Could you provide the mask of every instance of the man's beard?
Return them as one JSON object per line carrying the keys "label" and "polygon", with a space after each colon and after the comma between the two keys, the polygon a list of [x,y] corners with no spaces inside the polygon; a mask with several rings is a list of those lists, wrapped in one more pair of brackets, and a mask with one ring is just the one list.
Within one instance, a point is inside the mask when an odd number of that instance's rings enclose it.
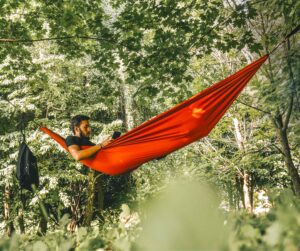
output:
{"label": "man's beard", "polygon": [[80,137],[83,138],[84,137],[88,139],[89,139],[89,136],[85,136],[81,129],[79,128],[80,133]]}

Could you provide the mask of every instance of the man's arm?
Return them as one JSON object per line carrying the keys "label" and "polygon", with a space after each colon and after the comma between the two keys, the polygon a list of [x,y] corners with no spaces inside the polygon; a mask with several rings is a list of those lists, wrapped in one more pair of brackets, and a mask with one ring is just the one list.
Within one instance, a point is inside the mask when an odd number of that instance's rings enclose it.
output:
{"label": "man's arm", "polygon": [[86,149],[82,150],[80,148],[78,145],[70,145],[68,148],[70,153],[73,157],[74,159],[78,161],[84,159],[88,158],[92,156],[100,150],[105,146],[112,142],[112,140],[110,139],[108,139],[104,141],[99,145],[96,145]]}

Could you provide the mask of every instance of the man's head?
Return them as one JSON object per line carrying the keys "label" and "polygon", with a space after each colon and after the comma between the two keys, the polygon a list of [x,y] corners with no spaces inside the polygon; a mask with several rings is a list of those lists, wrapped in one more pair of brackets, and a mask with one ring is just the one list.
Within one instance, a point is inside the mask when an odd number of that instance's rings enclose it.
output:
{"label": "man's head", "polygon": [[74,135],[81,137],[87,137],[89,138],[91,130],[89,123],[89,117],[84,115],[75,115],[71,120],[71,130],[73,131]]}

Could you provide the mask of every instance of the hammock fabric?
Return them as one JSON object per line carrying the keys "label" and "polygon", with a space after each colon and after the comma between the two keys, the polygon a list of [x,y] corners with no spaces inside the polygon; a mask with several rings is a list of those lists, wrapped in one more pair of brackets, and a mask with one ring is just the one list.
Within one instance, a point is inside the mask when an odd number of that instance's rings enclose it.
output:
{"label": "hammock fabric", "polygon": [[[186,100],[169,110],[153,118],[130,131],[118,138],[98,152],[92,158],[81,160],[83,164],[95,170],[111,175],[117,175],[125,173],[137,168],[144,163],[168,154],[208,135],[252,77],[269,56],[267,54],[234,74],[204,90],[198,94]],[[41,127],[40,130],[46,133],[68,151],[64,138],[53,132],[45,127]],[[88,148],[88,146],[83,146],[82,149]]]}

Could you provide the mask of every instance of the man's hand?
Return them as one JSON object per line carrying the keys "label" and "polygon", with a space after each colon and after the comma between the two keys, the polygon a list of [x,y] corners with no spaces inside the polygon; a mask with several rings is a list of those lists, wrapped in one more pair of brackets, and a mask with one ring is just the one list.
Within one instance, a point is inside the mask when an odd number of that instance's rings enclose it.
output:
{"label": "man's hand", "polygon": [[102,146],[100,147],[104,147],[112,142],[114,140],[110,137],[106,139],[98,145]]}

